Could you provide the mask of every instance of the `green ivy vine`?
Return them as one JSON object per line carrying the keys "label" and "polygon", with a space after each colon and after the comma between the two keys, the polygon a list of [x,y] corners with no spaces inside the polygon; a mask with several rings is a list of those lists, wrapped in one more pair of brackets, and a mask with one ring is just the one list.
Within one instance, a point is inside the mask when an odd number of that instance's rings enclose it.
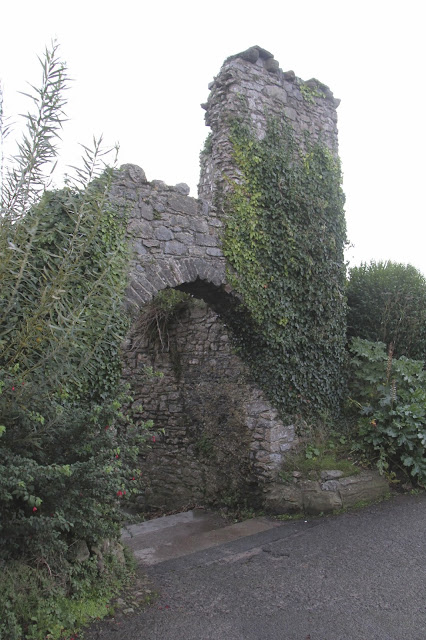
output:
{"label": "green ivy vine", "polygon": [[236,165],[240,173],[240,180],[231,183],[225,204],[227,219],[222,248],[228,261],[228,278],[235,291],[242,297],[243,302],[233,320],[236,341],[256,380],[283,414],[323,415],[325,411],[337,413],[344,392],[345,334],[345,270],[343,254],[346,232],[339,162],[325,145],[306,140],[306,151],[302,153],[296,149],[291,128],[287,123],[270,119],[264,139],[260,140],[246,124],[237,119],[231,123],[230,136]]}
{"label": "green ivy vine", "polygon": [[301,83],[299,87],[303,100],[311,104],[315,104],[315,98],[326,98],[325,93],[317,87],[312,87],[305,83]]}

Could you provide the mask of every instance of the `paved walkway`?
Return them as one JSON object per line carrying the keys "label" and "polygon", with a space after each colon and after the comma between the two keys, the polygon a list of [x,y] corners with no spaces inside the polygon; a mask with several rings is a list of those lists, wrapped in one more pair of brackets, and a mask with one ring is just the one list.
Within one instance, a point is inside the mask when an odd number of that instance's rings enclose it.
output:
{"label": "paved walkway", "polygon": [[387,502],[343,515],[304,521],[279,522],[262,518],[226,527],[216,516],[194,513],[182,514],[173,521],[162,518],[132,532],[133,536],[127,539],[160,596],[158,601],[144,611],[94,625],[86,638],[91,640],[426,640],[426,493],[416,496],[399,496]]}

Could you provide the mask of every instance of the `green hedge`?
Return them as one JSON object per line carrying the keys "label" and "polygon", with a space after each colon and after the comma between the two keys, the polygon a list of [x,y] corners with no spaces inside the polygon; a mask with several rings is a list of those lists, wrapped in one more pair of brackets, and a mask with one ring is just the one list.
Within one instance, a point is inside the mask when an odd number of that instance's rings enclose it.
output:
{"label": "green hedge", "polygon": [[358,337],[372,341],[381,341],[388,346],[392,343],[395,355],[424,360],[426,359],[426,279],[414,266],[391,262],[374,262],[350,269],[347,288],[348,308],[348,338]]}

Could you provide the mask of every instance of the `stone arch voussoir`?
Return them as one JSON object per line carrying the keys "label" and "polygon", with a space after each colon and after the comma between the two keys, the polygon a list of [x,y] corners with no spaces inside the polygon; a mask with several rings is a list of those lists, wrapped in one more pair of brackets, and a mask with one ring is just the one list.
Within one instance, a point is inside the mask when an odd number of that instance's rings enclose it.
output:
{"label": "stone arch voussoir", "polygon": [[162,290],[166,288],[175,288],[185,286],[196,281],[206,281],[217,287],[226,286],[225,260],[219,257],[215,260],[200,258],[186,258],[182,259],[172,258],[165,258],[164,256],[156,260],[152,259],[134,265],[130,274],[130,281],[126,298],[127,305],[136,310],[140,308],[148,302]]}

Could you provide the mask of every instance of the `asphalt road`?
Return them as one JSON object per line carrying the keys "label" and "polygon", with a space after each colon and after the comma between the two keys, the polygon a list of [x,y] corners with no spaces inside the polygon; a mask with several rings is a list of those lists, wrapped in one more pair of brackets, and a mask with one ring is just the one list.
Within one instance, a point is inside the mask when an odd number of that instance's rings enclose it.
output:
{"label": "asphalt road", "polygon": [[216,547],[145,568],[161,598],[143,612],[96,624],[87,635],[89,640],[426,640],[426,493],[415,496],[399,496],[381,504],[341,515],[305,521],[284,522],[281,526]]}

